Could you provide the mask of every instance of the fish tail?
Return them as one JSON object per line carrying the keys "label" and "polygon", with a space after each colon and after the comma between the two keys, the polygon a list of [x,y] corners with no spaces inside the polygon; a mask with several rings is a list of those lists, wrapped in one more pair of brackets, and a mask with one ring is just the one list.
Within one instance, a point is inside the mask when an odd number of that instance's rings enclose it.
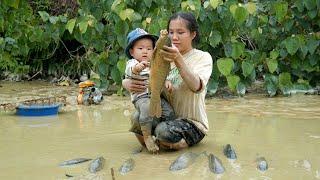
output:
{"label": "fish tail", "polygon": [[161,102],[160,100],[159,102],[155,103],[150,103],[150,116],[152,117],[157,116],[155,117],[160,118],[162,113]]}

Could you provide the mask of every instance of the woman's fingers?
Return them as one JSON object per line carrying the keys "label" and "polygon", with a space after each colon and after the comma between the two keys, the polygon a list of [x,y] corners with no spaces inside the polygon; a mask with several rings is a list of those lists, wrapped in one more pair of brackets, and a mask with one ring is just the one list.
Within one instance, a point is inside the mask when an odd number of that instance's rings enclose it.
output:
{"label": "woman's fingers", "polygon": [[177,56],[176,53],[168,52],[164,50],[160,50],[160,52],[162,55],[164,60],[171,62],[174,61],[174,60],[176,57]]}
{"label": "woman's fingers", "polygon": [[129,88],[131,92],[135,93],[144,92],[146,89],[146,83],[144,81],[134,80],[132,78],[131,83]]}

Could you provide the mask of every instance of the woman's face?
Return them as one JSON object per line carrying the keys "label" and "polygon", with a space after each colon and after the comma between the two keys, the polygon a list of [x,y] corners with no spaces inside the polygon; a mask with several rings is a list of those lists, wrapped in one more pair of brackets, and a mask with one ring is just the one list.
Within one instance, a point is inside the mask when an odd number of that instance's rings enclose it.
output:
{"label": "woman's face", "polygon": [[179,51],[182,55],[188,52],[193,48],[192,45],[192,41],[195,37],[196,36],[196,32],[190,32],[190,31],[187,27],[187,21],[183,19],[178,17],[177,19],[174,19],[170,21],[169,26],[169,36],[171,40],[173,45],[177,47]]}

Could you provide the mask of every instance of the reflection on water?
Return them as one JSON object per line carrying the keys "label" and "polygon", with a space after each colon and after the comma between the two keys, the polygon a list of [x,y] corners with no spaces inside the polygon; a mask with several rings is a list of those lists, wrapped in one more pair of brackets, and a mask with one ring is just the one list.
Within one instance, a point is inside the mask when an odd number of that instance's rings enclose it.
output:
{"label": "reflection on water", "polygon": [[[57,116],[37,117],[27,117],[17,116],[12,113],[0,113],[0,155],[2,162],[0,166],[0,179],[65,179],[67,174],[83,178],[96,179],[111,179],[111,167],[115,172],[115,179],[237,179],[320,179],[320,96],[313,96],[297,95],[290,97],[267,98],[262,96],[255,96],[249,95],[244,98],[228,99],[215,99],[207,100],[207,110],[209,119],[210,129],[207,137],[199,144],[186,150],[175,152],[161,152],[156,155],[149,154],[144,150],[140,153],[134,154],[139,145],[132,134],[128,132],[130,112],[134,110],[128,97],[107,96],[101,105],[93,106],[77,106],[75,97],[77,93],[77,87],[57,87],[42,83],[2,83],[0,89],[0,102],[14,102],[35,97],[44,97],[50,95],[68,95],[68,104]],[[200,153],[204,151],[215,154],[222,162],[227,171],[221,175],[212,174],[208,167],[208,159],[204,156],[199,156],[195,163],[186,169],[175,172],[169,172],[169,165],[180,155],[187,151]],[[61,167],[57,165],[63,161],[75,158],[95,158],[102,155],[106,160],[105,167],[96,175],[88,174],[88,162],[72,166]],[[124,161],[132,157],[135,162],[134,170],[125,175],[121,175],[118,171]],[[231,144],[236,151],[238,160],[228,160],[222,153],[225,144]],[[265,157],[269,165],[269,169],[264,172],[257,171],[255,159],[259,157]]]}

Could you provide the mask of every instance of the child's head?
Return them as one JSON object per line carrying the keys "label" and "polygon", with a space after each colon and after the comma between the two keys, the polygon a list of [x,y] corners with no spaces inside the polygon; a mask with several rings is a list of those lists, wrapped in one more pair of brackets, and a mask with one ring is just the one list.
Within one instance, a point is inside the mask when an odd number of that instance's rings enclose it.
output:
{"label": "child's head", "polygon": [[139,62],[143,61],[147,61],[151,59],[152,54],[155,43],[157,39],[157,36],[151,35],[142,29],[138,28],[136,28],[136,29],[130,32],[127,37],[128,43],[127,48],[126,46],[125,52],[128,57],[129,58],[133,58],[139,61]]}

